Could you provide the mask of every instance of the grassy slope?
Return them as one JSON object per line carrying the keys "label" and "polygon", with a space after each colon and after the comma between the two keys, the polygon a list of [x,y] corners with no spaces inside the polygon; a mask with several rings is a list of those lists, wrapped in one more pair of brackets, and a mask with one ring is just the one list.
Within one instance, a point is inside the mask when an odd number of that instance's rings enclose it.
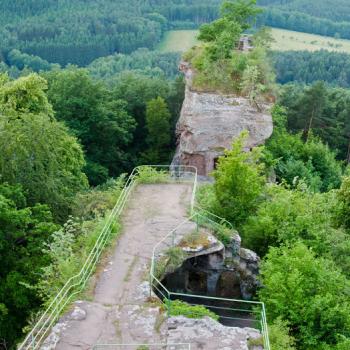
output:
{"label": "grassy slope", "polygon": [[[272,30],[273,37],[277,41],[272,45],[272,49],[281,51],[292,50],[302,50],[315,51],[323,49],[331,51],[334,51],[350,53],[350,40],[334,39],[334,38],[286,30],[274,28]],[[198,42],[196,38],[198,31],[194,30],[177,30],[167,32],[163,40],[158,47],[159,50],[163,52],[183,52],[188,50]]]}

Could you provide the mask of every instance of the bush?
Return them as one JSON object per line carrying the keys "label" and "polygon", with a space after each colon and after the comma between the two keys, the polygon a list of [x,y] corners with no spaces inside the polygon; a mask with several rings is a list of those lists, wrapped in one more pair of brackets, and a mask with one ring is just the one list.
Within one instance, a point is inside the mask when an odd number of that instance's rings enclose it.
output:
{"label": "bush", "polygon": [[194,230],[194,231],[186,235],[185,236],[181,241],[179,245],[182,247],[185,247],[193,249],[199,248],[201,245],[203,248],[207,248],[210,246],[210,242],[208,238],[208,234],[204,232],[202,232],[198,230]]}
{"label": "bush", "polygon": [[[71,218],[64,224],[63,228],[53,233],[43,252],[50,258],[50,264],[43,268],[42,277],[36,288],[39,294],[47,304],[54,297],[68,280],[79,272],[95,244],[110,215],[110,211],[115,204],[119,195],[124,181],[122,177],[114,183],[109,190],[96,189],[85,194],[78,195],[75,211],[84,221]],[[107,244],[120,232],[120,226],[118,222],[114,222],[110,229],[110,235]]]}
{"label": "bush", "polygon": [[226,246],[227,246],[231,243],[232,237],[232,230],[226,227],[222,226],[214,232],[216,238]]}
{"label": "bush", "polygon": [[169,175],[167,170],[157,170],[156,168],[149,166],[142,166],[138,168],[137,179],[138,182],[144,184],[160,183],[164,183],[169,181]]}
{"label": "bush", "polygon": [[342,170],[342,166],[340,162],[336,160],[336,155],[328,146],[318,139],[310,136],[308,141],[304,144],[301,134],[288,134],[286,127],[286,112],[281,106],[275,106],[272,111],[275,127],[272,137],[267,141],[265,152],[265,157],[276,160],[270,164],[274,167],[278,181],[281,182],[285,181],[288,185],[294,186],[301,180],[305,182],[312,192],[326,192],[332,189],[339,188],[341,182]]}
{"label": "bush", "polygon": [[125,183],[125,175],[121,175],[117,180],[112,179],[108,181],[103,185],[98,186],[94,189],[84,192],[78,194],[75,199],[74,204],[72,211],[72,215],[81,219],[82,220],[91,220],[99,217],[103,217],[109,209],[112,209],[115,205],[122,191],[123,187]]}
{"label": "bush", "polygon": [[191,305],[185,302],[178,300],[171,301],[166,299],[166,303],[168,306],[169,315],[172,316],[184,316],[188,318],[200,319],[201,318],[205,317],[209,317],[217,321],[218,321],[219,317],[218,315],[207,309],[204,306],[200,305]]}
{"label": "bush", "polygon": [[255,148],[250,152],[243,152],[244,142],[247,137],[247,133],[243,133],[240,137],[233,142],[232,149],[225,151],[225,155],[219,158],[217,169],[213,173],[215,180],[214,188],[216,200],[219,205],[217,207],[217,214],[227,219],[235,225],[239,226],[255,211],[265,183],[265,178],[263,174],[264,169],[263,164],[259,162],[261,155],[261,149]]}
{"label": "bush", "polygon": [[316,257],[314,253],[302,243],[297,243],[291,247],[272,248],[261,266],[262,283],[265,287],[259,291],[260,300],[265,302],[269,319],[275,320],[281,317],[290,327],[292,335],[296,337],[300,349],[322,349],[322,346],[330,346],[338,343],[340,335],[346,336],[350,331],[350,320],[349,281],[340,272],[330,260]]}
{"label": "bush", "polygon": [[286,322],[283,321],[279,318],[278,318],[268,327],[269,331],[269,336],[271,348],[271,350],[294,350],[296,349],[295,344],[295,339],[288,333],[290,332]]}
{"label": "bush", "polygon": [[327,256],[337,261],[338,265],[342,267],[347,265],[347,255],[349,254],[344,251],[347,240],[346,231],[334,227],[334,211],[338,204],[334,193],[316,194],[306,191],[301,186],[296,190],[287,189],[280,185],[271,185],[266,192],[266,200],[260,204],[255,215],[248,218],[242,229],[242,236],[244,245],[251,249],[256,251],[260,256],[264,256],[268,250],[270,246],[277,246],[285,244],[291,244],[302,241],[320,255]]}
{"label": "bush", "polygon": [[342,185],[340,189],[337,193],[338,203],[339,201],[338,213],[337,218],[339,226],[343,226],[348,229],[350,228],[350,177],[348,176],[344,177]]}

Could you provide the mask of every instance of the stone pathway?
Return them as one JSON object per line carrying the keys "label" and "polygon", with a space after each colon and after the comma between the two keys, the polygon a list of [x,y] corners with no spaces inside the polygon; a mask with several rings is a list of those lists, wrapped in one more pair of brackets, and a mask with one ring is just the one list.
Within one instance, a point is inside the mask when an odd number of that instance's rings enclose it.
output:
{"label": "stone pathway", "polygon": [[146,301],[149,294],[148,274],[153,248],[156,243],[179,224],[185,220],[190,201],[192,188],[187,184],[158,184],[156,185],[141,185],[137,187],[132,195],[122,219],[122,234],[119,239],[114,252],[98,278],[92,301],[82,301],[76,302],[73,310],[63,317],[57,325],[42,348],[48,349],[69,350],[78,349],[92,349],[95,344],[112,343],[166,343],[166,325],[161,307],[157,302],[151,303]]}

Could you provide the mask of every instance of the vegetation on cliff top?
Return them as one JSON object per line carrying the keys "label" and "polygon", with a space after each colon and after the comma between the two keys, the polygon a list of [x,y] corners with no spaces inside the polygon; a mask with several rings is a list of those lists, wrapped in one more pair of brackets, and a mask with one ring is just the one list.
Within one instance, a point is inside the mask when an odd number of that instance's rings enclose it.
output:
{"label": "vegetation on cliff top", "polygon": [[193,88],[202,91],[217,91],[247,96],[258,109],[264,101],[273,98],[274,76],[267,59],[266,48],[270,39],[268,29],[262,29],[251,38],[254,48],[249,51],[243,51],[238,48],[240,39],[245,31],[250,28],[253,20],[260,11],[256,6],[256,1],[224,2],[221,8],[221,17],[212,23],[203,25],[200,29],[198,38],[203,44],[193,48],[183,55],[184,60],[190,62],[195,72],[193,79]]}

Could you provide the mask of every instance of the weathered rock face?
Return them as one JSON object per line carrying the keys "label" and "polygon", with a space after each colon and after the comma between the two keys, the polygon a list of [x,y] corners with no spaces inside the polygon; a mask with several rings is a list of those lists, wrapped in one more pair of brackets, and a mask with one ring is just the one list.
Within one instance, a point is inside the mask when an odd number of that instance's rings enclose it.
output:
{"label": "weathered rock face", "polygon": [[214,169],[218,157],[222,155],[225,149],[230,149],[233,139],[237,137],[243,130],[248,130],[249,134],[246,146],[248,149],[261,144],[272,135],[273,127],[272,118],[269,112],[269,106],[266,105],[263,112],[259,112],[252,106],[246,98],[203,92],[198,92],[191,89],[193,73],[190,66],[186,63],[182,63],[179,68],[184,72],[186,79],[186,92],[181,114],[176,130],[178,142],[177,150],[173,162],[176,165],[191,165],[197,167],[199,175],[207,176]]}
{"label": "weathered rock face", "polygon": [[[201,319],[191,319],[180,316],[172,317],[168,320],[168,344],[181,343],[191,343],[191,349],[195,350],[199,350],[203,349],[208,350],[244,350],[253,349],[249,345],[250,340],[254,340],[261,339],[261,335],[259,331],[251,328],[234,328],[226,327],[208,317]],[[257,346],[254,350],[262,350],[264,346]]]}

